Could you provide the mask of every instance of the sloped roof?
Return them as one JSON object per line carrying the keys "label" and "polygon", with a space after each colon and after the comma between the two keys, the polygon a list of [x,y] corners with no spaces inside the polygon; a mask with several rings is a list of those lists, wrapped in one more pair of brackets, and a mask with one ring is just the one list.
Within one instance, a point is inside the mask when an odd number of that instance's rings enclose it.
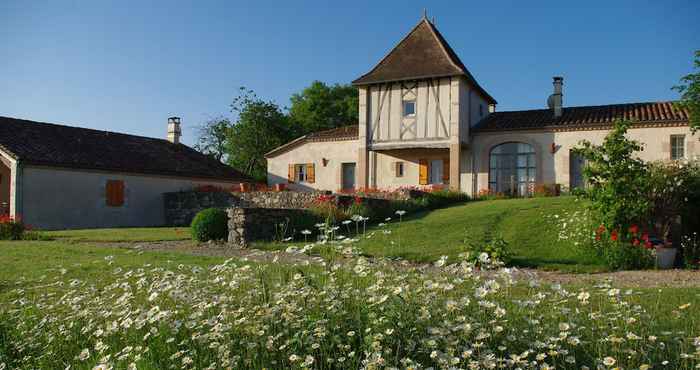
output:
{"label": "sloped roof", "polygon": [[249,177],[230,167],[183,144],[174,144],[166,140],[40,122],[0,116],[0,148],[15,158],[27,164],[80,169],[86,169],[133,173],[216,179],[230,181],[253,181]]}
{"label": "sloped roof", "polygon": [[496,103],[495,99],[488,94],[476,81],[444,38],[436,28],[427,18],[424,18],[370,71],[352,82],[356,85],[362,85],[397,81],[454,76],[465,76],[470,83],[492,104]]}
{"label": "sloped roof", "polygon": [[572,130],[609,126],[618,119],[629,120],[637,124],[646,125],[652,125],[687,124],[689,115],[686,110],[677,108],[673,102],[644,102],[642,103],[634,103],[592,106],[564,107],[560,117],[555,118],[552,110],[548,109],[496,112],[492,113],[476,125],[473,130],[478,131],[496,131],[550,128]]}
{"label": "sloped roof", "polygon": [[312,142],[337,141],[354,140],[359,138],[359,128],[358,124],[354,124],[326,130],[310,133],[280,146],[265,154],[265,158],[270,158],[299,146],[305,143]]}

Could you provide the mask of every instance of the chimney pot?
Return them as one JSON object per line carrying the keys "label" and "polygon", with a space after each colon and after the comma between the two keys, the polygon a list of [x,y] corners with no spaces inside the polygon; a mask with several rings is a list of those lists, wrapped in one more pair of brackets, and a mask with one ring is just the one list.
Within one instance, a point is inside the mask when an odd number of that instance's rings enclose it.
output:
{"label": "chimney pot", "polygon": [[167,140],[175,144],[179,144],[181,136],[181,121],[180,117],[168,117],[167,134]]}

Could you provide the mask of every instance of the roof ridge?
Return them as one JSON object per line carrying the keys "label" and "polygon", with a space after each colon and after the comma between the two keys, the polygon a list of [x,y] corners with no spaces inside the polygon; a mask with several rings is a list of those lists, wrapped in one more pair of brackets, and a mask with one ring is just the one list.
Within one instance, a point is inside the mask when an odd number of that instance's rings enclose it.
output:
{"label": "roof ridge", "polygon": [[132,134],[120,132],[103,130],[96,129],[76,126],[72,126],[67,124],[59,124],[40,121],[36,121],[28,119],[15,117],[5,116],[0,116],[0,120],[5,119],[28,122],[32,124],[36,124],[56,127],[73,129],[80,130],[90,131],[94,132],[133,137],[151,140],[158,141],[163,141],[170,142],[166,139]]}
{"label": "roof ridge", "polygon": [[[618,106],[633,105],[663,104],[670,103],[676,103],[679,101],[669,100],[665,100],[663,101],[649,101],[641,102],[619,103],[592,105],[566,106],[563,107],[563,109],[581,108],[608,107]],[[497,111],[490,114],[492,115],[494,114],[505,113],[516,113],[523,112],[544,111],[548,111],[552,109],[548,108],[538,108],[536,109],[512,110]]]}

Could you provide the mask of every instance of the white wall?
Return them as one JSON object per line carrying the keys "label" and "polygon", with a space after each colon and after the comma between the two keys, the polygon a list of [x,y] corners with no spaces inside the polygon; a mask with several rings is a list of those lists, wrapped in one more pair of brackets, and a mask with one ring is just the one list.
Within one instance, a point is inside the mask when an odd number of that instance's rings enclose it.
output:
{"label": "white wall", "polygon": [[[267,159],[268,176],[268,185],[287,184],[288,168],[289,164],[302,164],[315,163],[315,183],[294,183],[289,185],[289,189],[304,191],[310,189],[336,191],[342,187],[341,180],[341,163],[356,163],[358,158],[358,150],[359,144],[358,140],[346,140],[342,141],[316,142],[305,143],[273,157]],[[356,185],[359,168],[356,164]],[[322,165],[324,158],[328,160],[326,166]]]}
{"label": "white wall", "polygon": [[[367,123],[368,127],[368,135],[370,143],[381,142],[395,142],[419,140],[442,140],[447,141],[450,135],[451,109],[451,102],[459,102],[459,94],[452,94],[451,83],[451,78],[438,79],[415,82],[399,82],[384,84],[372,85],[368,87]],[[411,118],[403,116],[403,100],[416,100],[416,116]],[[410,130],[403,130],[403,127],[412,127]]]}
{"label": "white wall", "polygon": [[[581,140],[587,140],[595,144],[601,144],[609,130],[589,130],[582,131],[547,132],[543,131],[510,131],[474,134],[471,150],[465,154],[468,162],[472,157],[475,161],[477,174],[476,185],[476,191],[488,188],[488,157],[490,149],[494,146],[505,142],[514,141],[530,143],[535,148],[537,164],[537,182],[547,184],[556,183],[569,186],[569,168],[570,150],[578,145]],[[637,155],[645,161],[664,160],[670,159],[670,136],[681,134],[686,135],[686,157],[691,158],[700,155],[700,149],[699,134],[691,135],[688,125],[679,127],[631,128],[627,136],[644,144],[644,150]],[[472,189],[472,176],[470,172],[461,179],[469,185],[462,187],[470,193]],[[555,153],[551,154],[551,146],[553,142],[556,146]]]}
{"label": "white wall", "polygon": [[[412,186],[419,186],[419,160],[440,160],[449,159],[449,149],[406,149],[377,152],[376,155],[376,188],[388,190],[401,187]],[[395,163],[399,161],[404,162],[404,175],[401,177],[397,177],[395,171]],[[443,171],[448,171],[450,168],[443,168]]]}
{"label": "white wall", "polygon": [[[212,185],[229,187],[235,184],[231,182],[224,182],[201,179],[193,179],[92,171],[25,166],[22,173],[22,192],[20,213],[27,224],[40,229],[56,229],[145,226],[162,226],[165,222],[163,193],[190,189],[202,185]],[[110,207],[106,206],[105,185],[107,180],[123,180],[125,185],[125,204],[121,207]]]}

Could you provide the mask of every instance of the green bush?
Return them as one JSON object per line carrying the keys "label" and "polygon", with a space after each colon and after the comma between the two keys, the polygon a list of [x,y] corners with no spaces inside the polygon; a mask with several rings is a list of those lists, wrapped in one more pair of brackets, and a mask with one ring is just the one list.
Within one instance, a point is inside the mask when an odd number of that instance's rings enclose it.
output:
{"label": "green bush", "polygon": [[197,241],[204,242],[212,240],[224,240],[227,238],[228,230],[228,216],[224,210],[215,208],[210,208],[199,212],[194,218],[190,227],[193,239]]}
{"label": "green bush", "polygon": [[24,224],[19,220],[9,216],[0,216],[0,240],[18,240],[22,239],[24,234],[25,228]]}
{"label": "green bush", "polygon": [[511,260],[510,245],[501,237],[496,237],[484,243],[477,243],[466,241],[469,246],[469,254],[466,261],[474,262],[479,267],[482,263],[480,257],[482,253],[486,253],[491,260],[499,261],[507,265]]}

